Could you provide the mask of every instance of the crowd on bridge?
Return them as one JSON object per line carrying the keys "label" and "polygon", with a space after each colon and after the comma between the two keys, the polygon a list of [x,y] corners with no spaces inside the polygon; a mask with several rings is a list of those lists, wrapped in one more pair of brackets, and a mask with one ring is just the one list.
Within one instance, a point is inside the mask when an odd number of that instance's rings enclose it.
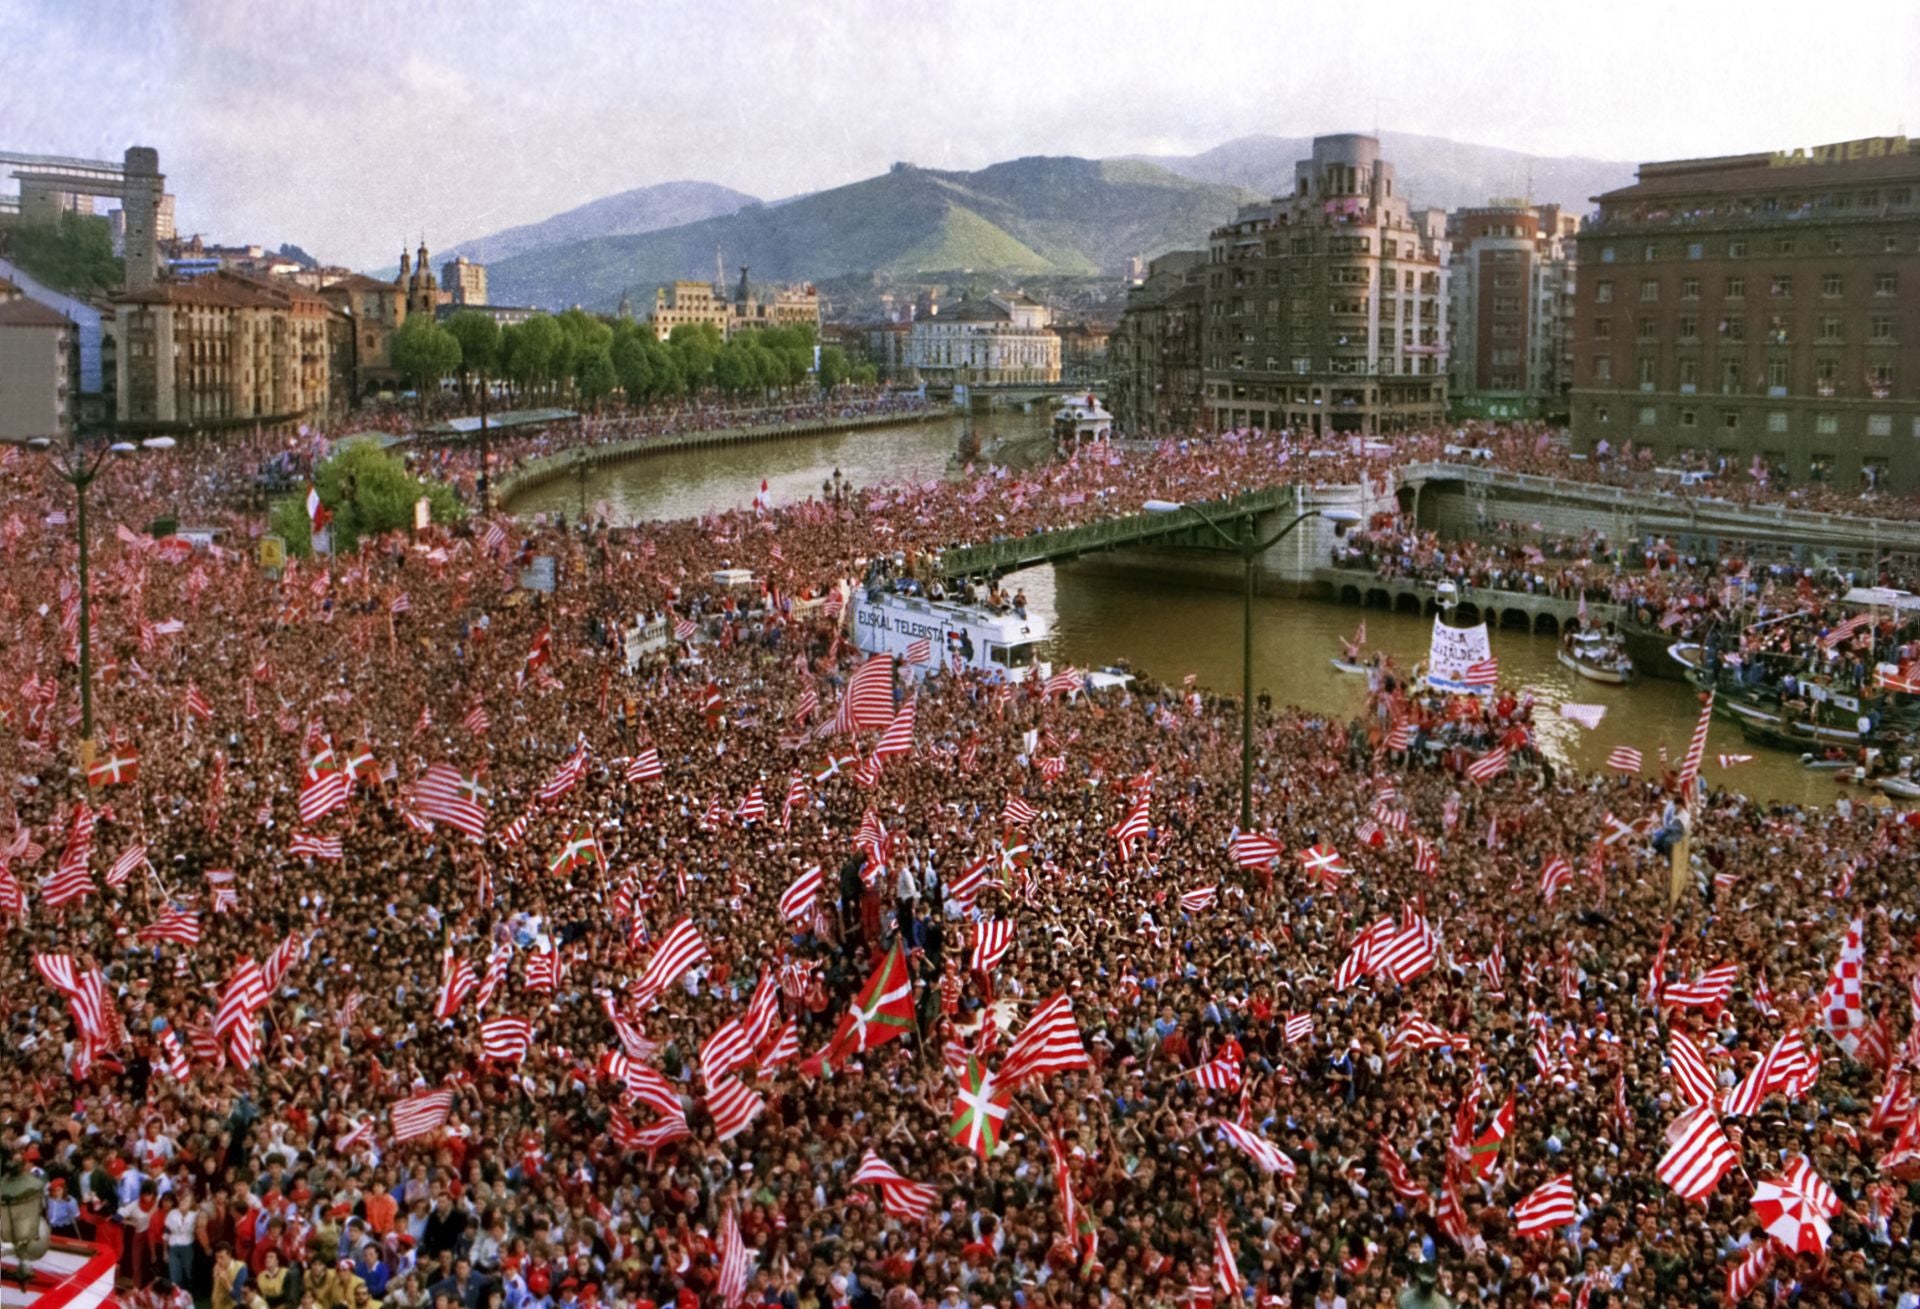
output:
{"label": "crowd on bridge", "polygon": [[[265,440],[108,462],[91,502],[99,536],[82,620],[68,490],[35,455],[0,459],[0,622],[13,665],[0,684],[1,1146],[46,1181],[55,1227],[119,1249],[126,1296],[169,1309],[639,1309],[643,1306],[1475,1306],[1915,1305],[1920,1302],[1920,1128],[1908,1082],[1920,1053],[1915,832],[1884,808],[1766,806],[1704,787],[1683,738],[1664,773],[1574,776],[1539,757],[1524,686],[1482,699],[1419,697],[1389,678],[1347,719],[1263,706],[1255,717],[1251,831],[1239,827],[1239,705],[1171,679],[1094,693],[1058,667],[1017,686],[869,663],[847,637],[840,587],[885,554],[907,573],[953,547],[1095,521],[1155,499],[1212,502],[1283,483],[1386,479],[1386,467],[1352,447],[1235,433],[1131,454],[1091,447],[1063,463],[627,528],[489,518],[266,575],[250,558],[258,519],[219,495],[268,452]],[[1491,546],[1462,567],[1546,571],[1598,542]],[[672,657],[629,672],[620,633],[645,611],[672,619]],[[228,529],[210,550],[147,537],[141,525],[167,512]],[[1380,528],[1361,541],[1375,560],[1439,557],[1442,546]],[[80,623],[90,635],[95,754],[81,757]],[[1752,1201],[1774,1183],[1806,1191],[1798,1223]],[[750,598],[709,584],[716,567],[750,568],[765,588]],[[515,587],[522,562],[556,557],[552,595]]]}

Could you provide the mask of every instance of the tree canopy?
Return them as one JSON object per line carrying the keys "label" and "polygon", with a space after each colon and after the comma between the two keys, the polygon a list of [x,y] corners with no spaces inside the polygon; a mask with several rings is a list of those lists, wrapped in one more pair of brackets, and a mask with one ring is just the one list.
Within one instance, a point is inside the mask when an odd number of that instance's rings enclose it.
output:
{"label": "tree canopy", "polygon": [[[434,523],[457,522],[466,512],[448,485],[415,477],[397,455],[365,440],[346,443],[315,469],[313,484],[333,518],[330,527],[334,552],[350,552],[363,537],[411,529],[414,504],[424,495],[429,499]],[[276,501],[269,514],[270,529],[284,538],[290,551],[303,556],[313,549],[303,486],[298,494]]]}

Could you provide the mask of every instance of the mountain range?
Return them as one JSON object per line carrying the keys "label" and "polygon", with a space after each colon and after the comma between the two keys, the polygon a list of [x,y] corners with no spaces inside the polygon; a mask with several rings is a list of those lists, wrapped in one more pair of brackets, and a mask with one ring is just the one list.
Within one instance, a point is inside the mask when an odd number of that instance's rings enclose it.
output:
{"label": "mountain range", "polygon": [[[611,310],[628,293],[643,314],[654,287],[680,279],[711,280],[718,250],[731,277],[744,264],[755,280],[794,282],[868,277],[881,284],[972,274],[1014,282],[1024,278],[1120,278],[1130,257],[1203,244],[1208,231],[1231,219],[1243,204],[1291,192],[1294,162],[1311,154],[1311,137],[1248,136],[1195,155],[1096,159],[1035,156],[970,171],[944,171],[899,164],[880,176],[770,204],[706,182],[676,182],[623,192],[532,224],[464,243],[452,250],[489,264],[490,296],[496,303]],[[1632,180],[1633,165],[1573,157],[1545,157],[1410,134],[1382,133],[1382,154],[1397,168],[1398,190],[1417,205],[1453,208],[1503,196],[1526,196],[1585,212],[1588,197]]]}
{"label": "mountain range", "polygon": [[716,184],[700,181],[675,181],[640,187],[597,199],[535,223],[510,228],[463,243],[441,254],[446,258],[464,257],[488,265],[518,255],[600,237],[639,234],[693,223],[760,202],[754,197]]}
{"label": "mountain range", "polygon": [[[1581,157],[1548,157],[1417,134],[1380,132],[1381,156],[1395,167],[1397,191],[1418,206],[1451,209],[1485,203],[1496,197],[1530,198],[1534,203],[1558,203],[1577,215],[1586,213],[1590,197],[1632,182],[1635,165]],[[1312,136],[1249,135],[1191,156],[1132,156],[1193,180],[1248,188],[1268,197],[1292,192],[1295,162],[1311,156]]]}

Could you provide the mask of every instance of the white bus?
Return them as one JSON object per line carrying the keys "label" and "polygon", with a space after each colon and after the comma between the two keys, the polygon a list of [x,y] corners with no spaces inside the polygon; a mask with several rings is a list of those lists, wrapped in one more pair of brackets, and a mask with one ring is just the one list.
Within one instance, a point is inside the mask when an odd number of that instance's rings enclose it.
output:
{"label": "white bus", "polygon": [[916,641],[927,641],[927,659],[909,668],[917,679],[938,668],[951,669],[957,659],[962,666],[993,678],[1019,682],[1036,673],[1045,678],[1051,670],[1038,660],[1037,647],[1051,635],[1047,622],[1030,610],[1024,619],[1009,610],[1001,614],[981,605],[880,591],[870,599],[865,588],[855,587],[851,611],[853,640],[859,649],[869,654],[892,653],[905,662]]}

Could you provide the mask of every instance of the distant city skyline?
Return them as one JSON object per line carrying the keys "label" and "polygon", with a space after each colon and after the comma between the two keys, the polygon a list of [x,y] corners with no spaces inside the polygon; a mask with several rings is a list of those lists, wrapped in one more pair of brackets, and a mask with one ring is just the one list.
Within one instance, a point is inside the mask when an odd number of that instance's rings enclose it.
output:
{"label": "distant city skyline", "polygon": [[1919,99],[1910,56],[1920,45],[1920,6],[1877,2],[1823,6],[1817,59],[1809,56],[1805,6],[1775,3],[1615,4],[1600,21],[1521,5],[1377,5],[1360,25],[1345,10],[1286,11],[1260,2],[1174,10],[1158,4],[1038,5],[985,0],[908,7],[871,0],[805,8],[744,0],[668,0],[632,6],[320,0],[306,4],[0,0],[0,147],[115,159],[132,143],[155,146],[179,203],[179,230],[216,240],[298,244],[322,259],[377,268],[424,235],[434,251],[640,185],[697,178],[774,200],[871,176],[897,160],[962,170],[1028,154],[1194,153],[1247,134],[1300,135],[1385,128],[1540,154],[1631,161],[1809,145],[1907,130]]}

